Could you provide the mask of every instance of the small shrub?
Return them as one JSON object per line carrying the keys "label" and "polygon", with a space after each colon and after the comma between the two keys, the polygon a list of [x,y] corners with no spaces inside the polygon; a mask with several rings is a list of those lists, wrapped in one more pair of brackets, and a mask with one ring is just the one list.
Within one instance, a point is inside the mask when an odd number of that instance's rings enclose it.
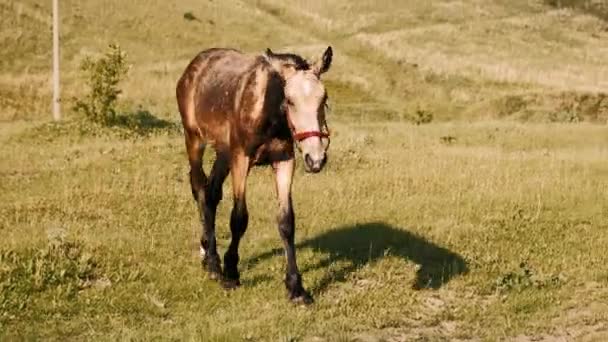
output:
{"label": "small shrub", "polygon": [[551,122],[566,123],[577,123],[581,121],[582,121],[580,117],[577,112],[573,111],[562,111],[558,112],[554,112],[549,114],[549,119]]}
{"label": "small shrub", "polygon": [[453,136],[448,135],[446,136],[442,136],[440,137],[440,141],[441,143],[446,145],[450,145],[456,141],[457,139],[457,138]]}
{"label": "small shrub", "polygon": [[417,109],[413,115],[412,120],[416,125],[425,124],[431,123],[433,120],[433,115],[430,111],[422,109]]}
{"label": "small shrub", "polygon": [[520,112],[528,107],[530,103],[530,99],[527,99],[520,95],[510,95],[505,97],[498,100],[496,104],[498,108],[497,109],[499,117],[506,117],[514,114]]}
{"label": "small shrub", "polygon": [[120,82],[127,74],[129,68],[126,62],[126,53],[123,52],[118,45],[111,44],[104,56],[96,60],[87,57],[82,63],[80,69],[86,76],[89,93],[82,99],[75,99],[74,110],[82,114],[88,119],[96,123],[109,124],[115,120],[116,114],[116,103],[121,92],[118,86]]}
{"label": "small shrub", "polygon": [[199,21],[199,20],[193,13],[189,11],[184,13],[183,18],[188,21]]}
{"label": "small shrub", "polygon": [[509,272],[498,277],[495,282],[494,287],[497,292],[505,293],[511,291],[521,292],[527,289],[534,288],[538,289],[561,285],[564,281],[563,277],[559,275],[540,275],[535,273],[526,262],[521,262],[517,271]]}

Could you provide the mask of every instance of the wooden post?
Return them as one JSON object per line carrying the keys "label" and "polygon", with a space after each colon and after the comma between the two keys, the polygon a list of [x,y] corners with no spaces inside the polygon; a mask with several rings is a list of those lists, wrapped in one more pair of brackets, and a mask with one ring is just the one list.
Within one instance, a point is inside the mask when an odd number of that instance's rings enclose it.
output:
{"label": "wooden post", "polygon": [[60,106],[60,95],[59,72],[59,19],[58,0],[52,0],[53,22],[53,101],[53,118],[57,121],[61,119]]}

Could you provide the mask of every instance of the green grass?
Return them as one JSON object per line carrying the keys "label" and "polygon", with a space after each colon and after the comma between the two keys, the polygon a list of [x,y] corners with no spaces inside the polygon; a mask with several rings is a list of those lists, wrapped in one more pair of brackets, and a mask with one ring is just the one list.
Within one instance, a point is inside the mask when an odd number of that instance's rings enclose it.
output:
{"label": "green grass", "polygon": [[[7,338],[149,339],[262,340],[354,337],[360,334],[388,338],[479,338],[491,340],[507,336],[570,333],[580,331],[592,334],[607,317],[605,284],[608,274],[604,271],[607,219],[606,151],[608,132],[606,127],[579,124],[527,125],[508,123],[412,125],[383,122],[375,124],[337,124],[328,167],[321,175],[307,175],[298,167],[294,188],[299,262],[306,286],[314,292],[317,303],[309,309],[290,306],[282,284],[284,261],[274,219],[277,211],[270,169],[255,169],[247,183],[251,222],[241,248],[243,287],[228,294],[202,273],[196,251],[200,228],[188,185],[187,166],[180,134],[165,130],[123,139],[118,131],[103,129],[92,137],[73,130],[58,135],[55,127],[37,128],[45,149],[31,143],[31,133],[20,124],[3,126],[1,232],[2,337]],[[229,241],[230,182],[226,183],[218,218],[219,245],[223,251]],[[60,253],[61,248],[74,249],[74,253]],[[455,137],[449,144],[440,137]]]}
{"label": "green grass", "polygon": [[[295,1],[288,4],[273,0],[237,1],[62,1],[62,79],[64,122],[50,123],[50,2],[5,0],[0,5],[0,73],[0,340],[149,340],[274,341],[547,340],[564,339],[601,341],[608,339],[608,273],[605,269],[608,221],[608,98],[604,64],[607,34],[601,2],[497,0],[425,1]],[[275,220],[277,208],[271,171],[267,167],[253,170],[248,181],[249,227],[241,246],[242,288],[227,293],[202,273],[198,256],[200,225],[190,190],[187,161],[174,98],[175,82],[193,55],[210,46],[232,46],[248,51],[295,51],[314,58],[328,45],[334,46],[334,63],[326,78],[332,109],[328,118],[333,133],[329,163],[320,175],[304,174],[299,159],[294,188],[298,258],[306,287],[312,291],[317,303],[306,309],[289,304],[282,282],[285,264]],[[127,53],[132,69],[123,84],[118,117],[110,128],[86,123],[69,109],[72,96],[82,96],[84,79],[77,69],[84,57],[100,55],[109,43],[119,43]],[[230,185],[227,181],[217,219],[219,244],[222,254],[229,242]],[[433,115],[431,124],[415,125],[412,121]]]}

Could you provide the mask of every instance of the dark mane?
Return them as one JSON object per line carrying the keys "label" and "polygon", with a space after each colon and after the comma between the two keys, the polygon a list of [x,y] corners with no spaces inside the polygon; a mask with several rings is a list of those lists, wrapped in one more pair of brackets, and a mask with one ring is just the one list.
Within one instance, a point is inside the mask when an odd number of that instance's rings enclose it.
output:
{"label": "dark mane", "polygon": [[290,53],[272,53],[272,58],[274,58],[282,61],[286,63],[294,64],[297,71],[298,70],[306,70],[310,69],[310,66],[308,62],[302,57],[298,55]]}

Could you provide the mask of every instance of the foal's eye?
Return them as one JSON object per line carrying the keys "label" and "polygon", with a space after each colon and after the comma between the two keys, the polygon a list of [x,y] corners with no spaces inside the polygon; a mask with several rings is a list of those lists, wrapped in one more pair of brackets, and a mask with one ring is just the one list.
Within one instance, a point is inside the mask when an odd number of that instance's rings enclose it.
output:
{"label": "foal's eye", "polygon": [[291,100],[287,99],[287,103],[289,106],[293,106],[293,102]]}

